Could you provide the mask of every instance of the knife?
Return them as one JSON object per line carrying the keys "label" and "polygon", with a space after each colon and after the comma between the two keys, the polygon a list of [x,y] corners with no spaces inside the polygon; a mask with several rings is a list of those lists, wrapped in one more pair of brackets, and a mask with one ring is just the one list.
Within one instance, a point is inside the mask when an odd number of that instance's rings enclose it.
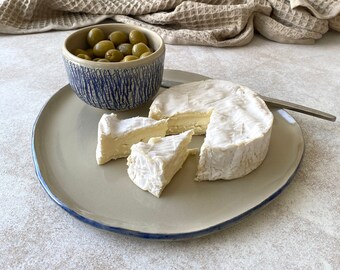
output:
{"label": "knife", "polygon": [[[259,95],[260,98],[264,100],[269,107],[281,108],[290,110],[302,113],[316,117],[326,120],[334,122],[336,121],[336,116],[332,115],[328,113],[324,112],[311,108],[301,105],[269,97],[261,95]],[[163,80],[161,84],[162,88],[169,88],[177,85],[185,83],[183,82],[173,81],[169,80]]]}

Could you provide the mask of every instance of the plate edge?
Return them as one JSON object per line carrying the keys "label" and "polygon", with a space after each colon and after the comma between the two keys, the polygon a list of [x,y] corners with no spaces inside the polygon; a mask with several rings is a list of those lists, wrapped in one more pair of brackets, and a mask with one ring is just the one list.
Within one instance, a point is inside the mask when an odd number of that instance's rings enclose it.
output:
{"label": "plate edge", "polygon": [[[70,208],[62,202],[52,193],[42,175],[38,162],[35,146],[35,141],[36,128],[39,122],[40,116],[45,108],[65,87],[69,86],[69,83],[51,96],[49,100],[44,104],[37,117],[33,125],[32,132],[31,144],[32,156],[36,174],[39,181],[43,188],[54,202],[71,215],[81,221],[97,228],[130,236],[133,236],[146,239],[161,240],[183,240],[201,237],[219,231],[237,223],[254,213],[257,210],[266,205],[282,193],[291,182],[300,166],[305,152],[305,143],[301,128],[298,124],[301,133],[303,148],[299,158],[299,162],[292,175],[286,180],[285,184],[263,201],[245,212],[233,218],[228,220],[204,229],[191,232],[169,234],[155,233],[147,233],[103,224],[89,218],[83,216]],[[297,123],[295,119],[291,116],[295,121]]]}

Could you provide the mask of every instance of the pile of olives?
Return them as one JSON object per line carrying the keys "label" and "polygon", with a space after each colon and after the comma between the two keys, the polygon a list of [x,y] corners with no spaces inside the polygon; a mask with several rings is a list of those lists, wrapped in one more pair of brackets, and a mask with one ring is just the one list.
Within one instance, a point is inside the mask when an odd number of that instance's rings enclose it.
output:
{"label": "pile of olives", "polygon": [[76,49],[74,53],[76,56],[83,59],[101,62],[124,62],[136,60],[147,57],[153,53],[152,49],[149,46],[148,40],[145,35],[141,32],[137,30],[133,30],[128,33],[121,31],[113,31],[107,38],[104,33],[101,29],[97,28],[92,28],[87,35],[87,42],[90,48],[86,49]]}

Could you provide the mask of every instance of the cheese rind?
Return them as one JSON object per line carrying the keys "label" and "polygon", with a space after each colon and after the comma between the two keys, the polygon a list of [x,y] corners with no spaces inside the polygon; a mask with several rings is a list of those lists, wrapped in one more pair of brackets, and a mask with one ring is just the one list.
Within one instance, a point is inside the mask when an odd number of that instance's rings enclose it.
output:
{"label": "cheese rind", "polygon": [[146,143],[142,142],[135,144],[131,147],[131,153],[127,160],[128,170],[128,174],[131,180],[140,188],[149,192],[159,198],[164,189],[169,183],[173,177],[182,166],[187,157],[190,152],[187,147],[191,140],[193,133],[192,129],[177,135],[172,135],[172,136],[152,138]]}
{"label": "cheese rind", "polygon": [[206,137],[200,151],[200,155],[196,178],[195,179],[196,181],[225,179],[232,179],[241,177],[248,174],[259,166],[264,159],[267,153],[270,141],[271,134],[271,130],[262,134],[246,138],[242,138],[242,135],[238,134],[239,138],[232,143],[228,142],[228,137],[216,137],[216,133],[219,132],[219,128],[215,128],[229,118],[221,120],[224,117],[214,112],[212,116],[211,121],[207,130]]}
{"label": "cheese rind", "polygon": [[165,136],[167,128],[167,121],[163,120],[159,121],[145,117],[135,117],[121,120],[117,118],[116,114],[113,113],[109,114],[103,114],[98,124],[98,139],[96,151],[96,160],[99,165],[104,164],[111,160],[126,157],[130,154],[130,149],[132,145],[141,141],[147,141],[152,137],[158,136],[160,137]]}
{"label": "cheese rind", "polygon": [[210,116],[207,125],[200,125],[200,130],[195,130],[195,134],[207,133],[201,149],[196,181],[204,180],[231,179],[242,177],[258,167],[264,159],[268,151],[273,121],[273,116],[263,100],[253,91],[244,86],[222,80],[206,80],[176,86],[161,92],[155,99],[150,108],[149,117],[156,119],[168,119],[168,134],[173,130],[182,130],[196,125],[198,118],[205,114]]}

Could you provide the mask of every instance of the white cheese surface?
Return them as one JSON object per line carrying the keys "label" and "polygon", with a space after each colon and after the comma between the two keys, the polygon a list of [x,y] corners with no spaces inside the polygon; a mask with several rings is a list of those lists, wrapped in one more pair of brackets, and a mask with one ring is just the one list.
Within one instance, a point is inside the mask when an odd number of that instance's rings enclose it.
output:
{"label": "white cheese surface", "polygon": [[191,140],[193,133],[192,129],[177,135],[171,135],[173,136],[151,138],[147,143],[142,142],[135,144],[131,147],[131,153],[127,160],[128,170],[128,174],[131,180],[140,188],[149,192],[159,198],[164,189],[169,183],[178,170],[181,168],[189,153],[187,147]]}
{"label": "white cheese surface", "polygon": [[[192,127],[197,135],[206,133],[206,137],[201,149],[197,176],[197,180],[233,179],[247,174],[259,166],[265,157],[269,146],[271,130],[273,122],[273,116],[263,100],[253,91],[246,87],[228,81],[212,79],[179,85],[166,90],[158,95],[150,107],[149,116],[155,119],[168,119],[168,134],[174,131],[182,131]],[[202,124],[196,119],[201,119],[204,114],[208,118],[208,124]]]}
{"label": "white cheese surface", "polygon": [[142,141],[146,141],[152,137],[157,136],[165,136],[167,128],[167,124],[166,120],[159,121],[145,117],[135,117],[127,119],[118,119],[116,114],[112,113],[110,114],[103,114],[98,125],[98,141],[96,151],[96,159],[98,164],[103,164],[113,159],[127,157],[130,153],[130,149],[132,144]]}
{"label": "white cheese surface", "polygon": [[159,123],[153,119],[146,117],[139,117],[139,116],[131,118],[123,119],[119,119],[116,114],[112,113],[110,114],[103,114],[99,122],[98,129],[101,134],[112,137],[113,138],[122,136],[129,132],[142,128],[152,126]]}

